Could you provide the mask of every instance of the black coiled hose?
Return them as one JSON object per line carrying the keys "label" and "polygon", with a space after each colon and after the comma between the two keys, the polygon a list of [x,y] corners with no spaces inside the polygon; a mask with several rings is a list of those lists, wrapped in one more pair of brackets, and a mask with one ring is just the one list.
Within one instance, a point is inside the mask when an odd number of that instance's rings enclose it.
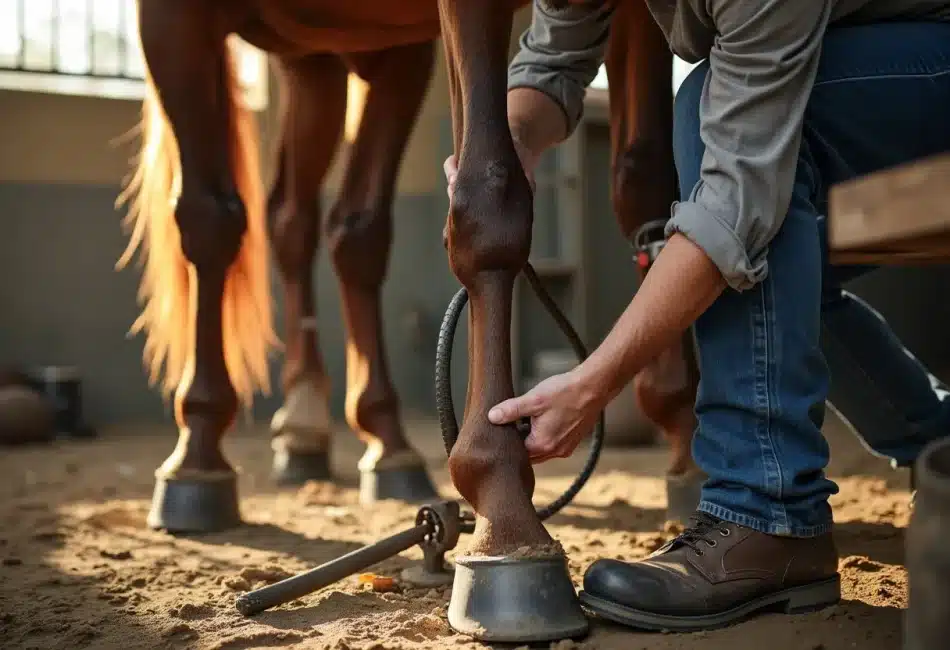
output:
{"label": "black coiled hose", "polygon": [[[450,302],[441,325],[437,346],[435,370],[436,402],[443,439],[447,454],[451,453],[458,436],[459,428],[455,415],[451,389],[451,357],[455,334],[461,314],[468,300],[466,288],[461,288]],[[581,472],[565,492],[553,502],[537,512],[541,520],[545,520],[559,511],[572,500],[588,481],[597,465],[603,443],[605,430],[603,411],[599,416],[592,435],[587,459]],[[527,263],[522,271],[539,299],[566,337],[580,361],[587,359],[588,352],[571,324],[545,289],[532,266]]]}

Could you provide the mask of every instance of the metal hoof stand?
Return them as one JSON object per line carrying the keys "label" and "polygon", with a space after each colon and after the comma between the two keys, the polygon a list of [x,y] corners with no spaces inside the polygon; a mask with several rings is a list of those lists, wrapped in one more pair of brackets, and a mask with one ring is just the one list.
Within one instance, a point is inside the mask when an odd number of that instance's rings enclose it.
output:
{"label": "metal hoof stand", "polygon": [[474,527],[473,516],[461,514],[458,502],[446,501],[421,507],[413,527],[345,555],[306,572],[240,596],[236,602],[236,607],[241,614],[249,616],[294,600],[325,587],[418,545],[422,548],[424,555],[423,569],[420,573],[423,579],[448,581],[444,577],[451,575],[445,564],[444,554],[456,546],[461,532],[470,532]]}
{"label": "metal hoof stand", "polygon": [[[540,642],[584,635],[589,627],[570,578],[566,559],[562,556],[532,557],[457,557],[454,571],[446,565],[444,555],[456,547],[461,534],[474,532],[475,515],[461,511],[458,502],[445,501],[421,507],[418,512],[415,526],[306,572],[241,596],[235,601],[238,612],[249,616],[304,596],[418,545],[424,552],[424,565],[403,571],[402,579],[420,586],[454,583],[448,615],[450,625],[459,632],[487,642]],[[446,452],[451,453],[459,432],[451,393],[450,372],[452,346],[458,322],[468,298],[466,290],[461,288],[450,303],[441,326],[436,356],[436,383],[437,405]],[[573,499],[590,477],[596,466],[604,439],[604,416],[602,412],[592,435],[588,458],[581,472],[569,488],[555,501],[538,511],[539,519],[545,520],[559,511]],[[565,335],[580,360],[586,359],[587,351],[569,322],[549,295],[531,266],[527,264],[523,272],[539,299]]]}

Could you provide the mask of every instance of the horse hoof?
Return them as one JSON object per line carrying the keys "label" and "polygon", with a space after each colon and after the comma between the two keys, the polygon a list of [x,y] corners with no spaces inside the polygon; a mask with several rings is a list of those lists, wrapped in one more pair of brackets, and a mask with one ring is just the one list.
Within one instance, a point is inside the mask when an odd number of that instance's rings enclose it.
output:
{"label": "horse hoof", "polygon": [[424,466],[420,465],[412,467],[400,467],[376,470],[361,471],[360,478],[360,500],[364,505],[387,499],[395,499],[410,503],[422,503],[440,499],[439,495]]}
{"label": "horse hoof", "polygon": [[164,530],[170,533],[201,533],[214,532],[235,527],[242,523],[238,502],[236,476],[232,474],[205,478],[185,478],[157,477],[151,508],[146,521],[150,528]]}
{"label": "horse hoof", "polygon": [[456,557],[454,586],[448,611],[448,622],[455,631],[486,643],[539,643],[583,636],[587,633],[589,625],[571,581],[566,558],[562,556],[531,558],[485,557]]}
{"label": "horse hoof", "polygon": [[281,448],[275,448],[272,467],[272,478],[278,485],[289,486],[297,486],[302,485],[309,481],[327,481],[332,478],[328,451],[306,451]]}
{"label": "horse hoof", "polygon": [[667,474],[666,478],[667,508],[666,520],[684,524],[688,521],[689,517],[695,514],[701,499],[701,493],[706,477],[700,470],[693,468],[681,474]]}

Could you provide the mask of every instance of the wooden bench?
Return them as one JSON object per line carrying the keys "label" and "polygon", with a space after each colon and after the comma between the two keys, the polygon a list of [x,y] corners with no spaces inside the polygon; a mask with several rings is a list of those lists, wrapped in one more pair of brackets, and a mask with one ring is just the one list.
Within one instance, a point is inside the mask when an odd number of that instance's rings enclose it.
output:
{"label": "wooden bench", "polygon": [[829,248],[831,262],[835,264],[918,265],[950,262],[950,152],[871,174],[833,187],[829,199]]}

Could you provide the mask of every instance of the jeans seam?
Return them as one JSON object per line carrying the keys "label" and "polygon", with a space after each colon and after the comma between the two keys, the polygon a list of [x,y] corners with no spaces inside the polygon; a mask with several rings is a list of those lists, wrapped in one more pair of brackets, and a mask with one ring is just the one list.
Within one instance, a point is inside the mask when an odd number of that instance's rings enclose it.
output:
{"label": "jeans seam", "polygon": [[806,538],[819,536],[831,532],[833,525],[833,520],[822,524],[800,527],[793,527],[788,525],[769,522],[759,518],[740,513],[703,499],[698,506],[697,510],[713,516],[724,521],[765,534]]}
{"label": "jeans seam", "polygon": [[920,79],[932,79],[950,74],[950,68],[924,73],[898,73],[876,74],[867,74],[850,77],[841,77],[817,81],[813,84],[813,88],[836,84],[864,81]]}
{"label": "jeans seam", "polygon": [[[901,421],[908,425],[913,431],[913,435],[916,436],[920,433],[914,425],[904,416],[899,408],[895,405],[886,392],[881,389],[871,376],[856,359],[847,346],[841,344],[838,338],[834,334],[831,328],[823,324],[823,328],[833,342],[848,358],[852,363],[852,367],[857,368],[861,375],[867,380],[867,384],[872,387],[877,397],[884,406],[894,415],[896,420]],[[842,290],[842,294],[849,296],[854,300],[854,295]]]}
{"label": "jeans seam", "polygon": [[771,433],[773,401],[773,385],[772,378],[774,346],[771,340],[775,328],[771,327],[770,290],[772,283],[770,275],[761,285],[758,314],[754,317],[756,322],[755,341],[753,352],[755,359],[755,381],[756,409],[759,413],[758,422],[756,426],[756,437],[759,442],[765,478],[765,493],[770,503],[771,518],[780,526],[787,528],[788,517],[787,512],[781,500],[784,489],[780,464],[775,450],[774,439]]}

